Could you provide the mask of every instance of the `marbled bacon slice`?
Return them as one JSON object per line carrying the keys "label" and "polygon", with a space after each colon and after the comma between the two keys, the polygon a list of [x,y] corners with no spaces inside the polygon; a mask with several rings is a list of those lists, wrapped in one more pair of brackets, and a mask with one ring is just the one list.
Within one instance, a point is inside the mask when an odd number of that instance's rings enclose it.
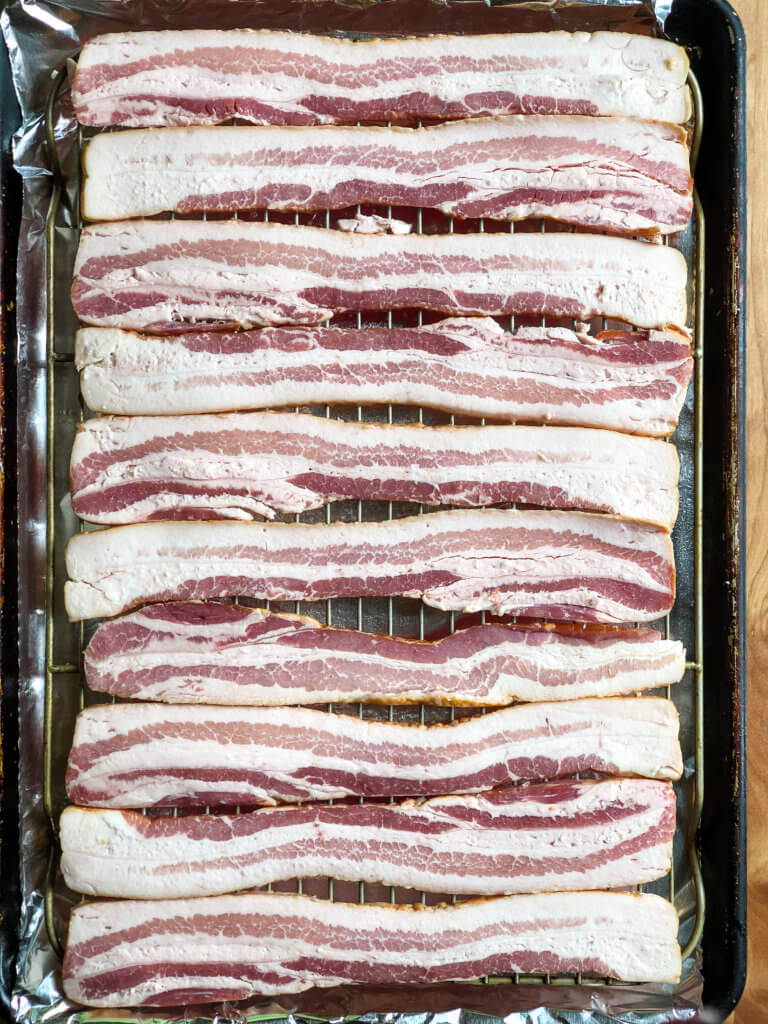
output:
{"label": "marbled bacon slice", "polygon": [[63,967],[64,992],[74,1002],[95,1006],[173,1006],[291,992],[350,983],[428,983],[518,972],[537,973],[579,972],[629,981],[676,982],[681,968],[677,913],[669,902],[651,894],[588,892],[507,896],[434,907],[336,903],[295,894],[264,892],[174,901],[120,901],[84,903],[73,909]]}
{"label": "marbled bacon slice", "polygon": [[88,521],[106,525],[166,519],[242,519],[305,511],[342,499],[403,501],[435,505],[481,506],[506,503],[613,513],[671,529],[677,516],[679,461],[675,447],[662,441],[599,430],[553,427],[500,426],[431,428],[418,425],[363,424],[295,413],[239,413],[223,415],[92,418],[81,425],[75,438],[70,467],[70,490],[75,514]]}
{"label": "marbled bacon slice", "polygon": [[224,127],[174,128],[101,134],[89,142],[84,157],[83,209],[88,220],[117,220],[166,212],[337,209],[363,203],[432,208],[463,218],[487,217],[513,221],[539,217],[625,234],[666,234],[684,229],[692,210],[692,188],[686,134],[680,127],[620,118],[515,116],[454,122],[418,129],[370,127]]}
{"label": "marbled bacon slice", "polygon": [[672,701],[651,697],[614,698],[519,705],[445,725],[428,726],[376,721],[304,708],[254,708],[140,703],[89,707],[78,716],[66,777],[67,793],[74,804],[111,808],[174,807],[185,808],[231,808],[361,796],[370,798],[420,796],[476,792],[514,782],[550,779],[587,771],[671,780],[682,772],[677,713]]}
{"label": "marbled bacon slice", "polygon": [[133,126],[213,124],[233,118],[254,123],[304,125],[366,121],[465,118],[491,114],[621,114],[681,124],[692,110],[686,81],[689,63],[684,49],[664,40],[618,32],[545,32],[528,34],[458,35],[358,40],[280,31],[193,31],[118,32],[93,38],[82,50],[73,84],[73,103],[80,123],[97,126]]}
{"label": "marbled bacon slice", "polygon": [[511,420],[603,427],[631,433],[658,435],[674,430],[692,374],[690,338],[677,331],[615,331],[594,334],[562,328],[520,328],[511,334],[490,318],[451,318],[433,325],[410,329],[271,328],[237,333],[195,332],[155,337],[106,328],[84,328],[77,333],[75,358],[86,403],[101,412],[133,414],[198,413],[295,405],[335,403],[424,405],[454,413]]}
{"label": "marbled bacon slice", "polygon": [[338,702],[496,706],[514,702],[625,694],[677,683],[685,671],[685,652],[680,641],[664,639],[652,629],[591,626],[587,627],[534,623],[475,625],[435,641],[420,641],[324,626],[309,617],[214,602],[154,604],[99,626],[85,651],[84,670],[89,688],[121,697],[163,702],[267,706]]}
{"label": "marbled bacon slice", "polygon": [[596,782],[566,781],[391,804],[304,805],[296,808],[263,809],[237,815],[142,816],[141,812],[68,807],[61,816],[62,869],[67,886],[86,895],[145,899],[184,898],[232,892],[288,879],[326,876],[349,881],[375,882],[438,893],[493,895],[518,892],[582,890],[644,884],[669,872],[676,815],[674,787],[668,782],[621,779]]}
{"label": "marbled bacon slice", "polygon": [[238,522],[232,521],[143,523],[80,534],[70,539],[66,552],[65,605],[71,620],[115,615],[147,602],[232,597],[284,600],[323,600],[336,597],[399,596],[418,598],[441,610],[478,611],[590,622],[652,621],[669,612],[674,600],[675,575],[673,549],[669,534],[658,527],[596,514],[534,510],[473,509],[440,512],[380,522],[337,522],[325,524]]}
{"label": "marbled bacon slice", "polygon": [[684,327],[687,316],[687,266],[682,254],[673,248],[625,238],[564,232],[534,233],[367,235],[314,227],[229,219],[160,221],[149,219],[92,225],[83,229],[76,259],[72,298],[75,313],[87,324],[159,332],[200,326],[217,329],[266,325],[322,323],[338,312],[418,308],[447,313],[548,315],[585,319],[595,316],[613,317],[644,328]]}

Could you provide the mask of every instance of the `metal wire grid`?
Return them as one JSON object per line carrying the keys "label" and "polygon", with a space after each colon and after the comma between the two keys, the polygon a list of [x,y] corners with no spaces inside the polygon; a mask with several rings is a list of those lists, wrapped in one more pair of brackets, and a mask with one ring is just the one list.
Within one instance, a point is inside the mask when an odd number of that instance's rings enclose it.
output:
{"label": "metal wire grid", "polygon": [[[60,408],[57,379],[64,368],[77,382],[71,350],[63,345],[57,313],[57,233],[62,204],[73,184],[61,171],[54,130],[56,107],[66,80],[65,74],[55,74],[46,110],[45,128],[54,182],[46,223],[47,287],[47,403],[46,648],[43,801],[53,837],[57,835],[59,801],[55,792],[64,774],[60,751],[55,750],[54,731],[59,729],[54,696],[64,677],[77,680],[77,709],[68,708],[68,716],[97,699],[86,687],[81,673],[82,655],[87,639],[85,624],[66,627],[76,633],[76,657],[64,660],[56,657],[60,629],[54,604],[60,581],[56,560],[68,536],[57,534],[56,517],[61,488],[56,479],[56,467],[69,462],[69,443],[59,436],[63,426],[72,426],[72,411]],[[684,958],[696,950],[703,932],[705,895],[695,839],[703,802],[703,548],[703,380],[704,218],[698,195],[694,193],[692,281],[694,334],[693,427],[690,466],[685,465],[686,453],[681,452],[682,469],[692,473],[692,514],[686,536],[677,536],[676,557],[692,558],[692,659],[685,664],[692,709],[693,791],[685,845],[695,897],[695,921],[682,953]],[[325,623],[426,637],[428,617],[453,633],[456,613],[436,613],[422,604],[390,598],[357,598],[313,603],[289,602],[293,611],[311,614]],[[390,519],[403,512],[423,514],[425,507],[359,500],[333,503],[321,510],[283,518],[330,522],[334,519]],[[326,705],[329,712],[420,722],[453,721],[457,714],[484,714],[486,709],[374,706],[361,704],[348,706]],[[392,405],[375,408],[323,406],[310,409],[317,414],[392,423],[416,416],[419,422],[455,423],[454,415],[435,414],[421,407],[406,411]],[[56,922],[63,885],[58,870],[58,845],[51,843],[45,898],[45,919],[50,942],[60,956],[63,949]],[[610,985],[611,979],[583,977],[579,974],[545,975],[516,974],[481,978],[481,983]],[[374,900],[435,902],[446,897],[360,883],[356,883],[356,899],[363,903],[375,888]],[[298,893],[311,889],[313,895],[338,896],[338,884],[331,878],[317,881],[298,879],[289,885]],[[694,102],[695,127],[692,142],[692,164],[694,168],[702,131],[701,95],[694,75],[688,75]],[[666,896],[673,903],[678,895],[674,856],[666,882]],[[679,699],[687,684],[681,681],[673,694],[671,686],[663,689],[666,697]],[[423,210],[414,210],[414,230],[423,233]],[[673,635],[669,613],[662,623],[665,638]],[[82,421],[88,413],[79,398],[75,420]],[[382,326],[393,327],[393,311],[385,311]],[[331,211],[324,211],[325,227],[331,224]],[[454,231],[453,217],[447,218],[447,231]],[[356,313],[356,326],[363,325],[362,314]],[[486,230],[481,217],[475,230]],[[417,311],[417,324],[422,325],[423,313]],[[515,328],[515,316],[509,318],[510,330]],[[307,220],[296,213],[295,224]],[[93,529],[79,522],[78,530]],[[78,156],[82,139],[78,133]]]}

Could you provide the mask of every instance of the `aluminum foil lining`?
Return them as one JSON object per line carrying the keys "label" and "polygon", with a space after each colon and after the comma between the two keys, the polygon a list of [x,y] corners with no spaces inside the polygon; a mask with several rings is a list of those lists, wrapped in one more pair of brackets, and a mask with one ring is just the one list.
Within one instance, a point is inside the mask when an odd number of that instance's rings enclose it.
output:
{"label": "aluminum foil lining", "polygon": [[[603,984],[450,985],[376,990],[352,986],[270,1001],[155,1011],[87,1010],[69,1003],[62,995],[59,960],[49,941],[43,908],[53,833],[42,802],[42,760],[45,683],[46,521],[46,306],[45,223],[53,179],[43,128],[52,70],[67,67],[87,38],[103,32],[143,28],[251,26],[364,34],[371,32],[461,31],[471,20],[484,31],[510,31],[527,28],[617,28],[647,33],[663,26],[673,0],[544,0],[500,3],[478,0],[364,0],[80,0],[65,4],[35,0],[12,0],[0,17],[23,121],[14,141],[14,166],[23,179],[23,206],[19,242],[17,295],[19,543],[19,833],[21,898],[15,984],[7,999],[14,1020],[24,1024],[123,1024],[255,1024],[259,1022],[359,1021],[368,1024],[470,1024],[503,1020],[511,1024],[647,1024],[705,1018],[700,1017],[702,979],[696,958],[687,959],[679,986]],[[66,100],[57,112],[55,127],[58,157],[65,165],[76,135],[76,124]],[[682,875],[675,903],[685,930],[694,915],[690,881]],[[61,243],[73,258],[77,225],[66,222],[66,203]],[[677,438],[679,445],[691,444],[691,410],[689,399]],[[691,708],[680,707],[683,736],[691,723]],[[71,258],[60,267],[62,289],[67,288]],[[681,806],[688,804],[685,778]],[[680,514],[687,515],[684,492]],[[685,587],[684,566],[678,583]]]}

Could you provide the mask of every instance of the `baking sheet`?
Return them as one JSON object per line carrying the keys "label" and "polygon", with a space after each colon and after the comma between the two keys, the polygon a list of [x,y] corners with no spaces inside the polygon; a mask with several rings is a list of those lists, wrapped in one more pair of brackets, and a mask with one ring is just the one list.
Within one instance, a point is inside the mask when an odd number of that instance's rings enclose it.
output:
{"label": "baking sheet", "polygon": [[[52,186],[51,158],[44,141],[43,112],[51,87],[50,69],[64,66],[85,39],[98,32],[137,26],[244,25],[355,32],[498,31],[551,27],[627,28],[648,33],[653,23],[647,7],[639,4],[518,4],[493,6],[459,0],[449,4],[415,3],[208,3],[210,4],[119,2],[69,4],[12,3],[1,16],[25,119],[14,149],[15,164],[25,180],[18,287],[20,574],[20,787],[22,911],[18,977],[12,1004],[17,1020],[51,1022],[109,1020],[262,1020],[267,1016],[357,1017],[386,1007],[389,1019],[415,1024],[415,1012],[438,1014],[440,1020],[463,1021],[475,1012],[542,1023],[566,1019],[573,1021],[690,1019],[700,1001],[701,979],[693,957],[686,962],[683,982],[678,987],[556,984],[447,985],[426,989],[339,989],[289,998],[282,1005],[240,1004],[220,1007],[215,1015],[201,1008],[158,1013],[77,1011],[60,996],[57,958],[47,937],[44,898],[55,821],[48,820],[43,801],[43,731],[47,596],[46,591],[46,380],[48,361],[46,337],[45,218]],[[58,156],[70,185],[56,225],[56,350],[66,355],[76,324],[67,297],[77,235],[77,203],[74,189],[77,130],[65,95],[55,118]],[[675,439],[681,454],[681,514],[674,534],[678,569],[678,596],[669,627],[693,650],[692,506],[693,476],[693,406],[690,394]],[[69,443],[79,414],[75,376],[70,363],[54,363],[57,469],[54,487],[57,538],[66,538],[78,528],[65,499]],[[689,932],[694,908],[684,840],[691,797],[693,742],[692,673],[675,688],[688,778],[679,786],[680,815],[675,851],[676,904]],[[79,676],[59,680],[54,695],[59,758],[66,757],[73,717],[79,707]],[[80,628],[66,624],[61,603],[63,545],[58,545],[55,603],[55,662],[77,661]],[[411,635],[425,628],[421,612],[405,601],[397,607],[394,629]],[[388,630],[386,602],[365,607],[364,628]],[[357,626],[360,606],[353,602],[334,622]],[[57,912],[64,920],[73,895],[57,887]],[[63,781],[59,773],[53,806],[63,805]],[[693,254],[691,230],[679,241],[687,256]],[[654,889],[666,896],[665,879]]]}

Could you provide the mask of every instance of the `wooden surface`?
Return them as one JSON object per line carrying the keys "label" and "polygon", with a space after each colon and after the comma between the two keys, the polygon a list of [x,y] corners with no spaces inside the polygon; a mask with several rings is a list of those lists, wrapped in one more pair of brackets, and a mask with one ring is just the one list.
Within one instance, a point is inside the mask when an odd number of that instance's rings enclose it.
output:
{"label": "wooden surface", "polygon": [[749,888],[748,937],[749,959],[747,989],[731,1020],[735,1024],[759,1024],[768,1020],[768,699],[768,528],[765,511],[768,494],[768,82],[768,0],[732,0],[745,25],[748,57],[748,158],[749,220],[748,342],[747,394],[748,398],[747,537],[748,580],[747,591],[748,621],[748,719],[749,741],[748,774],[748,842]]}

